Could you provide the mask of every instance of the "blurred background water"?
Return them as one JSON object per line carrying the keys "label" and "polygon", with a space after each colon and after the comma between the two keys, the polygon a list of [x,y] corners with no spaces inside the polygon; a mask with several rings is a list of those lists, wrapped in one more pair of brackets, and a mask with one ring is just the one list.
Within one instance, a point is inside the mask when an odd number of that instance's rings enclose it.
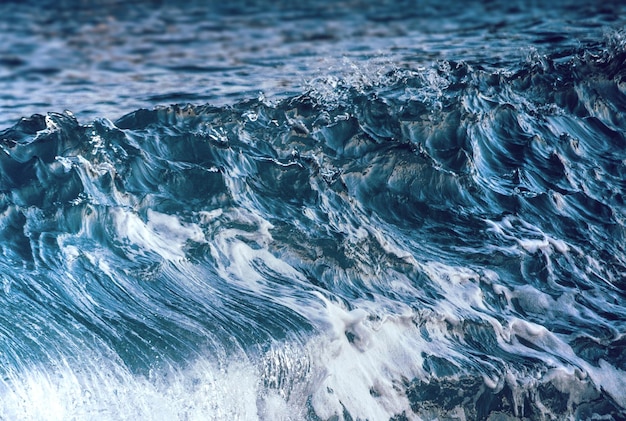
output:
{"label": "blurred background water", "polygon": [[237,0],[232,2],[202,1],[171,2],[99,0],[95,2],[68,1],[52,2],[2,2],[0,28],[0,127],[6,128],[22,117],[35,113],[70,110],[84,122],[99,116],[114,119],[137,108],[174,103],[209,103],[221,105],[264,94],[267,98],[284,97],[302,92],[317,78],[356,76],[399,68],[415,69],[438,60],[470,61],[493,69],[513,67],[530,54],[570,49],[598,40],[606,30],[623,25],[623,3],[615,2],[560,1],[546,6],[543,2],[513,1],[471,2],[464,6],[445,1],[336,1],[271,2]]}

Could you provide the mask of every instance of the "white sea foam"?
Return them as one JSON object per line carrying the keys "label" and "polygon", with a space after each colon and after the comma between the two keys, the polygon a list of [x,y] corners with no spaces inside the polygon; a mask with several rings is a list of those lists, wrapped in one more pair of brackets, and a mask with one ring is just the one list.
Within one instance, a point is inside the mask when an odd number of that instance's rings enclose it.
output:
{"label": "white sea foam", "polygon": [[184,247],[188,241],[204,242],[205,238],[202,230],[198,225],[191,223],[183,223],[175,216],[161,213],[148,209],[146,222],[135,213],[121,208],[111,210],[118,237],[124,243],[137,245],[137,250],[153,252],[159,255],[166,261],[179,261],[185,257]]}

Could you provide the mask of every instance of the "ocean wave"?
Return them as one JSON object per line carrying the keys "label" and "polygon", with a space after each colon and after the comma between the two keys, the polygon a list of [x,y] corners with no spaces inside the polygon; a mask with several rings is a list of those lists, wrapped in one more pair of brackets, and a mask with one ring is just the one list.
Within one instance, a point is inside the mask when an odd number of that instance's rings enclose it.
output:
{"label": "ocean wave", "polygon": [[494,71],[471,63],[442,61],[426,68],[363,73],[344,80],[333,77],[312,80],[306,93],[281,100],[251,99],[228,106],[175,105],[134,111],[113,122],[102,117],[83,125],[69,112],[32,115],[0,133],[0,221],[2,292],[0,414],[11,418],[86,419],[96,413],[106,418],[255,419],[495,419],[499,416],[533,419],[626,418],[624,335],[626,331],[624,226],[626,74],[624,38],[618,31],[597,46],[532,57],[518,67]]}

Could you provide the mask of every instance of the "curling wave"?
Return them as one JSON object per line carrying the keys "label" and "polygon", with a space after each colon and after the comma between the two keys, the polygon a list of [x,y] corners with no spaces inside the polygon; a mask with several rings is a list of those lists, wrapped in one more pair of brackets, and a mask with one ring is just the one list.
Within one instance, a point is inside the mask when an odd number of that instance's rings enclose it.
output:
{"label": "curling wave", "polygon": [[625,206],[626,152],[626,49],[620,34],[595,47],[535,57],[519,67],[495,72],[465,63],[443,62],[421,70],[395,70],[368,81],[316,80],[306,94],[279,101],[249,100],[225,107],[180,105],[133,112],[114,122],[102,118],[82,126],[70,113],[35,115],[0,133],[0,245],[1,249],[0,414],[9,419],[85,419],[97,414],[108,419],[440,419],[494,419],[504,415],[523,419],[626,418]]}

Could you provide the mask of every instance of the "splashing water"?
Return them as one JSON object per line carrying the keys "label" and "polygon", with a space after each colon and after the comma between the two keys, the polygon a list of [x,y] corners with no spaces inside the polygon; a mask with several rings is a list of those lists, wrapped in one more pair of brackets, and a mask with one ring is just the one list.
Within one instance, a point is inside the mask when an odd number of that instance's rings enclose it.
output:
{"label": "splashing water", "polygon": [[619,419],[626,417],[625,294],[626,56],[623,32],[614,31],[594,42],[549,53],[530,52],[526,60],[483,63],[479,54],[471,60],[441,59],[417,66],[399,67],[390,55],[383,64],[342,59],[343,71],[309,78],[303,92],[235,101],[232,105],[177,105],[135,110],[114,121],[99,116],[84,124],[70,112],[35,114],[0,132],[0,279],[0,417],[10,419],[404,419]]}

